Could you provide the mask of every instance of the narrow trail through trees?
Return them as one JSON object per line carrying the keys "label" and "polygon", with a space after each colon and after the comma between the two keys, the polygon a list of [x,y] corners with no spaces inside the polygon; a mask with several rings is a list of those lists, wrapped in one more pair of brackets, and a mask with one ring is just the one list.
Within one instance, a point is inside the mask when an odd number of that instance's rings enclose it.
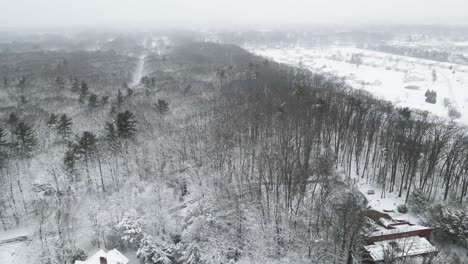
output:
{"label": "narrow trail through trees", "polygon": [[140,81],[143,76],[144,68],[144,64],[146,56],[147,55],[144,54],[140,55],[138,61],[137,66],[133,75],[131,86],[132,88],[138,85]]}

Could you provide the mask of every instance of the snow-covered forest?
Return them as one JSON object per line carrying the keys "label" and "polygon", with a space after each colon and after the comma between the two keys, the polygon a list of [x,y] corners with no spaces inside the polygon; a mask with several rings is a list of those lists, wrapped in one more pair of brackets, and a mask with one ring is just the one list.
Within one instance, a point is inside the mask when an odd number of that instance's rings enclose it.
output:
{"label": "snow-covered forest", "polygon": [[[361,254],[372,226],[368,220],[382,211],[371,206],[359,183],[365,183],[378,191],[374,195],[382,199],[393,194],[399,203],[394,209],[418,222],[432,227],[434,240],[461,249],[468,247],[468,132],[462,125],[416,109],[398,107],[361,90],[353,89],[341,78],[279,63],[250,53],[236,45],[208,42],[196,34],[129,33],[117,35],[78,34],[72,37],[53,37],[0,44],[0,263],[63,264],[86,259],[100,249],[118,249],[133,263],[155,264],[200,263],[350,263],[352,255]],[[424,258],[424,263],[463,263],[464,250],[453,252],[441,247],[439,253]],[[386,255],[386,263],[419,263],[411,259],[395,260]]]}

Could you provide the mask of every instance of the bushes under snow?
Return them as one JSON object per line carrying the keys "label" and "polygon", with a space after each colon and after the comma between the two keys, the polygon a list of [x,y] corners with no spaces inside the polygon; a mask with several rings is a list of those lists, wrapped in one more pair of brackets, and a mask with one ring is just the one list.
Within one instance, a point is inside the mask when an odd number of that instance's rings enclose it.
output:
{"label": "bushes under snow", "polygon": [[408,211],[408,209],[406,205],[405,204],[401,204],[397,206],[397,209],[399,213],[407,213]]}
{"label": "bushes under snow", "polygon": [[453,243],[458,244],[462,246],[468,246],[468,212],[467,208],[458,207],[454,207],[449,205],[443,204],[436,204],[429,209],[428,221],[433,228],[436,235],[442,240],[452,241]]}
{"label": "bushes under snow", "polygon": [[426,212],[430,206],[430,200],[428,196],[421,190],[420,189],[416,189],[411,193],[411,197],[409,201],[409,205],[413,213],[420,214]]}

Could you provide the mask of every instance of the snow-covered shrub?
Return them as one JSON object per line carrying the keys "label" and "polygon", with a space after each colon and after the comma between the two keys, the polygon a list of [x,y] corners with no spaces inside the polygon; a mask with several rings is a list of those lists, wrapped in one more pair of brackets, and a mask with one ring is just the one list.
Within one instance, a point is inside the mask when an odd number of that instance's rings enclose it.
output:
{"label": "snow-covered shrub", "polygon": [[405,204],[401,204],[397,206],[397,209],[399,213],[403,213],[403,214],[408,212],[408,209],[406,205]]}
{"label": "snow-covered shrub", "polygon": [[121,240],[125,242],[126,246],[133,248],[138,248],[140,244],[141,238],[142,240],[144,234],[141,227],[139,218],[137,217],[136,213],[132,212],[127,212],[124,216],[122,220],[115,226],[116,233],[121,236]]}
{"label": "snow-covered shrub", "polygon": [[140,258],[143,264],[168,264],[175,263],[174,258],[178,251],[176,246],[167,243],[163,241],[158,241],[154,240],[151,236],[146,235],[141,239],[141,244],[136,254],[138,258]]}
{"label": "snow-covered shrub", "polygon": [[428,219],[429,223],[433,228],[435,233],[439,236],[441,240],[451,241],[462,246],[468,246],[468,210],[465,208],[457,208],[443,204],[437,204],[429,210],[429,215]]}
{"label": "snow-covered shrub", "polygon": [[426,212],[429,209],[430,205],[430,200],[428,196],[420,189],[415,189],[411,194],[410,198],[408,202],[410,207],[412,211],[418,214]]}
{"label": "snow-covered shrub", "polygon": [[182,255],[178,262],[180,262],[188,264],[196,264],[203,263],[202,258],[199,247],[196,243],[191,243],[187,245],[186,245],[182,251],[181,253]]}

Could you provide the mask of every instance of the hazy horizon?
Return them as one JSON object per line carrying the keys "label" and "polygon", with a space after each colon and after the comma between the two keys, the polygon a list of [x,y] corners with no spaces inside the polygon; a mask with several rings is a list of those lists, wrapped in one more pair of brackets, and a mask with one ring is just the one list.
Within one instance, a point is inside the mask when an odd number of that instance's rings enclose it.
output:
{"label": "hazy horizon", "polygon": [[79,1],[63,0],[18,0],[12,1],[0,0],[0,5],[4,11],[0,19],[0,28],[56,28],[79,27],[123,27],[144,26],[148,27],[167,26],[195,26],[250,25],[254,24],[265,25],[279,25],[299,23],[332,24],[344,25],[349,24],[431,24],[468,25],[468,1],[458,0],[415,0],[411,1],[397,0],[392,1],[366,0],[347,1],[343,0],[308,0],[272,1],[262,0],[254,1],[240,0],[236,1],[208,0],[191,1],[187,0],[139,0],[135,1],[125,0],[83,0]]}

